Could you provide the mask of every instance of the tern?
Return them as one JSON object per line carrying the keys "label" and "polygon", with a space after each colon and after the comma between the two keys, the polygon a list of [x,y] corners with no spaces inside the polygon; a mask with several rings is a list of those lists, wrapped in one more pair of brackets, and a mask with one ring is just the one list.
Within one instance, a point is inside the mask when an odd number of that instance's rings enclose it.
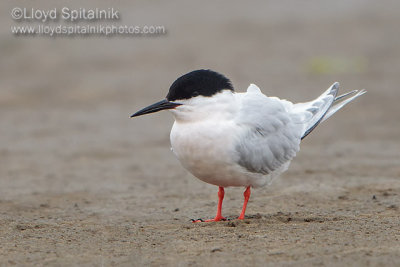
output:
{"label": "tern", "polygon": [[197,178],[205,182],[219,187],[217,211],[215,218],[208,220],[192,220],[196,222],[203,221],[208,222],[226,220],[222,215],[222,205],[225,187],[244,187],[244,203],[238,219],[244,219],[251,188],[263,187],[271,183],[274,179],[287,170],[291,161],[299,150],[301,141],[322,122],[327,119],[344,106],[366,92],[365,90],[356,90],[337,96],[340,83],[336,82],[317,98],[308,102],[295,104],[289,101],[264,95],[256,85],[250,84],[246,93],[236,93],[230,80],[223,75],[214,71],[201,69],[190,72],[180,77],[173,82],[165,99],[142,109],[130,116],[135,117],[168,109],[173,115],[175,120],[170,135],[171,149],[184,167]]}

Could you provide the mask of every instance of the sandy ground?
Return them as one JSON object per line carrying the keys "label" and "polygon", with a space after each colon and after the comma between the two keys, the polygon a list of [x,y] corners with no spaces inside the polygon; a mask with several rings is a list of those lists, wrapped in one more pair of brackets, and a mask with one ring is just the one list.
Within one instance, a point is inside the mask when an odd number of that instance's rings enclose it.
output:
{"label": "sandy ground", "polygon": [[[400,93],[399,89],[400,47],[398,1],[318,1],[274,3],[261,1],[250,3],[220,2],[202,6],[187,2],[145,1],[133,3],[118,1],[113,6],[122,12],[122,24],[165,25],[167,35],[148,37],[64,37],[60,38],[12,36],[10,26],[15,24],[9,13],[14,6],[29,7],[27,1],[1,2],[0,76],[0,266],[61,265],[89,266],[228,265],[289,266],[293,265],[364,266],[398,266],[400,262]],[[167,112],[132,120],[128,116],[142,107],[162,99],[173,81],[182,74],[197,68],[211,68],[229,76],[238,91],[244,91],[250,82],[256,83],[268,95],[276,95],[297,102],[314,98],[335,81],[340,81],[343,90],[367,88],[368,93],[315,130],[302,144],[302,149],[287,172],[269,187],[254,190],[247,211],[248,218],[243,221],[234,220],[242,206],[242,188],[227,188],[223,213],[232,220],[225,222],[192,224],[189,219],[213,217],[216,208],[217,188],[199,181],[184,170],[169,149],[169,132],[173,119]],[[105,2],[86,2],[85,7],[112,7]],[[36,1],[34,8],[54,7],[51,3]],[[66,1],[56,5],[79,7],[83,5]]]}

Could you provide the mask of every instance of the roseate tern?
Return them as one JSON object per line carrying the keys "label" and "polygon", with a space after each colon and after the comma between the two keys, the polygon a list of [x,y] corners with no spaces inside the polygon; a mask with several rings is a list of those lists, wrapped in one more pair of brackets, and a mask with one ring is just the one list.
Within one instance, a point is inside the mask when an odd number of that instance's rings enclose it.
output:
{"label": "roseate tern", "polygon": [[180,77],[171,86],[166,98],[135,113],[130,117],[134,117],[163,110],[170,110],[175,119],[170,135],[172,150],[183,166],[196,177],[204,182],[219,186],[217,214],[214,219],[204,221],[215,221],[225,220],[221,213],[225,187],[233,186],[240,187],[245,187],[243,209],[238,219],[244,219],[246,208],[250,195],[250,187],[261,187],[268,184],[275,178],[288,169],[289,164],[299,150],[301,140],[305,137],[320,123],[326,120],[345,105],[366,92],[365,90],[355,90],[337,97],[339,83],[335,83],[319,97],[309,102],[294,104],[286,100],[264,95],[256,85],[250,84],[246,93],[235,93],[231,81],[219,73],[209,70],[195,70]]}

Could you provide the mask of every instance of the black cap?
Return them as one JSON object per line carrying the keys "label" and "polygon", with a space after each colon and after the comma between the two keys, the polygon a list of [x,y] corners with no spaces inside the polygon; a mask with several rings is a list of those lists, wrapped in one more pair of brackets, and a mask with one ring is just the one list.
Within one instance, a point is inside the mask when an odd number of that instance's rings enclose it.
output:
{"label": "black cap", "polygon": [[196,70],[188,73],[180,77],[172,84],[166,97],[168,101],[173,101],[181,99],[188,99],[200,95],[209,97],[223,90],[229,90],[234,91],[233,87],[229,79],[224,76],[223,75],[211,70],[203,70]]}

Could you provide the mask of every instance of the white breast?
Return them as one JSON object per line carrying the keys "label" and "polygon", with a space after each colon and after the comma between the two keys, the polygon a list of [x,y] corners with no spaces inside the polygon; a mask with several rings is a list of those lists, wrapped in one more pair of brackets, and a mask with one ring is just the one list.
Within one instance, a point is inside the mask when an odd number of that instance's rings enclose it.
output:
{"label": "white breast", "polygon": [[228,134],[232,129],[228,122],[221,123],[209,121],[194,123],[183,123],[175,122],[171,131],[170,139],[173,151],[184,167],[194,175],[201,180],[208,183],[220,186],[241,186],[248,183],[246,177],[237,174],[238,165],[234,162],[233,153],[234,143],[233,136]]}

